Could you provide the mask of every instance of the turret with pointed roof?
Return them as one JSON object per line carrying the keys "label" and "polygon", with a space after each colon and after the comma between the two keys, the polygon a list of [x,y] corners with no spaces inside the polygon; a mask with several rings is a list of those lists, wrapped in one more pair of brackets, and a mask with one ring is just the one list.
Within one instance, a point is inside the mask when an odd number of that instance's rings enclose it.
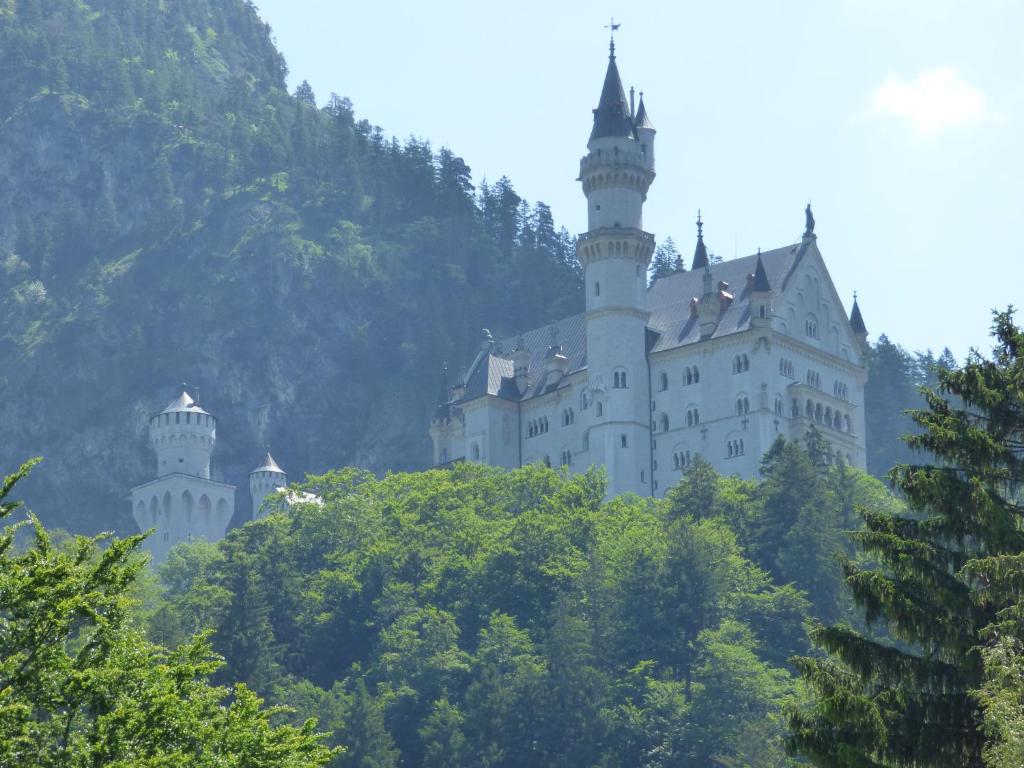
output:
{"label": "turret with pointed roof", "polygon": [[263,504],[267,496],[275,492],[279,489],[287,486],[287,474],[277,463],[268,448],[264,459],[260,465],[249,474],[250,493],[252,498],[252,519],[258,519],[261,515]]}
{"label": "turret with pointed roof", "polygon": [[692,270],[705,269],[709,264],[708,253],[704,243],[702,230],[703,226],[700,210],[698,211],[697,226],[697,239],[692,266]]}

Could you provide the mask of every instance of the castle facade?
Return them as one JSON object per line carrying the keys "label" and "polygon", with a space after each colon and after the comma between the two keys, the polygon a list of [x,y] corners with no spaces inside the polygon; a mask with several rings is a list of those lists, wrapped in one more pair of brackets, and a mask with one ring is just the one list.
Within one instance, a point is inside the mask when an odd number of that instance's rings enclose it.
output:
{"label": "castle facade", "polygon": [[812,425],[830,442],[833,457],[859,468],[866,467],[864,402],[867,332],[856,298],[848,317],[819,250],[810,206],[805,210],[805,230],[798,241],[768,251],[717,263],[708,257],[700,221],[692,266],[647,283],[656,238],[643,229],[642,208],[655,175],[655,130],[641,95],[638,106],[627,100],[611,44],[609,62],[579,178],[587,204],[589,230],[576,240],[586,293],[585,313],[499,341],[486,335],[471,365],[451,388],[446,382],[430,428],[436,466],[462,460],[512,468],[535,462],[582,472],[594,464],[607,468],[609,496],[627,492],[662,497],[699,454],[721,472],[748,478],[757,475],[761,456],[778,437],[801,439]]}

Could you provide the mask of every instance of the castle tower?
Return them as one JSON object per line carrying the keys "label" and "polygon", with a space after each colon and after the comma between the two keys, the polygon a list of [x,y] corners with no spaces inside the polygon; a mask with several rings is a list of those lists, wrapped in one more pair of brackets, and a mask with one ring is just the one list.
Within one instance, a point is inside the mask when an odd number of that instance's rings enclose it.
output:
{"label": "castle tower", "polygon": [[150,442],[157,456],[157,477],[178,473],[209,479],[211,458],[216,440],[216,419],[199,405],[182,386],[182,394],[159,414],[151,418],[149,424]]}
{"label": "castle tower", "polygon": [[194,399],[183,386],[182,393],[164,409],[149,419],[150,443],[157,457],[156,479],[133,488],[131,494],[133,516],[140,530],[156,529],[142,545],[152,553],[154,563],[162,562],[175,544],[200,538],[213,541],[223,538],[234,512],[234,486],[210,479],[211,456],[216,442],[217,420]]}
{"label": "castle tower", "polygon": [[581,159],[579,180],[588,203],[588,231],[577,239],[577,254],[584,271],[586,295],[587,380],[604,407],[591,410],[593,421],[589,430],[590,462],[606,466],[612,488],[647,495],[651,494],[650,439],[650,390],[646,358],[647,292],[646,276],[655,245],[654,236],[643,230],[642,211],[648,190],[654,178],[654,129],[641,96],[639,113],[633,114],[627,101],[616,63],[613,40],[604,83],[594,116],[587,154]]}
{"label": "castle tower", "polygon": [[266,456],[261,465],[252,471],[249,476],[249,483],[252,500],[252,519],[258,519],[265,515],[267,511],[263,509],[263,503],[267,496],[275,492],[280,488],[287,486],[287,473],[280,468],[268,450]]}

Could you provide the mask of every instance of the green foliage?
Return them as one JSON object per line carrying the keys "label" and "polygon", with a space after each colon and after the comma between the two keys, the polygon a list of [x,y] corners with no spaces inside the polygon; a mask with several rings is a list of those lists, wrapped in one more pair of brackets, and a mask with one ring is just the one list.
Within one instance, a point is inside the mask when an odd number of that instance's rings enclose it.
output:
{"label": "green foliage", "polygon": [[[202,634],[171,652],[148,642],[131,620],[134,603],[130,592],[145,561],[135,552],[142,536],[121,539],[76,537],[64,547],[57,546],[39,522],[31,514],[25,524],[6,524],[0,535],[0,765],[28,768],[50,766],[175,767],[302,768],[325,765],[334,754],[322,744],[311,719],[298,726],[271,724],[284,710],[262,708],[262,700],[242,684],[229,688],[209,685],[208,680],[221,664]],[[27,475],[31,462],[4,481],[0,495],[0,520],[8,520],[19,504],[7,500],[13,486]],[[33,539],[23,552],[13,546],[18,528],[28,523],[33,529]]]}
{"label": "green foliage", "polygon": [[892,639],[874,637],[842,625],[814,627],[811,638],[828,657],[800,659],[799,666],[816,695],[815,706],[792,712],[790,746],[817,764],[831,766],[966,766],[1019,764],[1020,744],[1017,735],[1024,689],[1017,674],[1023,623],[1019,597],[1024,578],[1024,533],[1020,521],[1024,459],[1024,336],[1009,311],[997,314],[993,329],[997,344],[992,360],[973,353],[961,369],[937,368],[938,390],[926,392],[928,408],[912,414],[921,431],[907,440],[911,448],[936,458],[937,464],[897,466],[890,475],[907,500],[909,515],[860,510],[867,528],[854,536],[859,549],[872,559],[844,562],[845,581],[869,623],[881,622]]}
{"label": "green foliage", "polygon": [[[340,765],[620,766],[788,765],[782,747],[783,707],[799,697],[786,665],[790,654],[806,651],[802,624],[814,609],[793,585],[779,587],[748,555],[772,550],[757,532],[770,486],[720,477],[698,463],[663,502],[628,496],[605,502],[603,476],[596,472],[568,477],[538,465],[510,472],[460,463],[448,470],[377,477],[353,469],[310,478],[302,489],[320,497],[322,503],[302,503],[231,532],[216,555],[179,549],[163,571],[173,586],[152,620],[162,626],[198,621],[212,626],[215,646],[227,659],[226,677],[242,678],[273,699],[321,716],[347,751]],[[836,561],[792,546],[786,565],[806,587],[834,576]],[[827,506],[821,516],[838,516],[843,508],[827,490],[840,469],[815,468],[802,448],[779,446],[805,463]],[[781,546],[808,528],[778,512],[789,524],[778,537]],[[855,473],[848,496],[859,499],[858,481],[877,491],[878,482]],[[196,563],[185,591],[184,563]],[[781,464],[772,482],[784,485]]]}

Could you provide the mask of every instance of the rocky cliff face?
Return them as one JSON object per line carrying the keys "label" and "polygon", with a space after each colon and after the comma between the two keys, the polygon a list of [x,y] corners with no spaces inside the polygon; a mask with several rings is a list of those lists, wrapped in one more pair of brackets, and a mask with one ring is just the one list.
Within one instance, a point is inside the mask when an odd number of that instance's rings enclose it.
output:
{"label": "rocky cliff face", "polygon": [[568,236],[555,230],[545,206],[527,207],[506,181],[475,191],[462,160],[413,140],[401,145],[355,117],[350,104],[334,97],[324,109],[284,91],[284,64],[250,3],[195,0],[118,2],[57,0],[0,0],[0,286],[0,471],[36,454],[47,459],[24,489],[30,503],[48,522],[81,531],[134,529],[124,497],[129,487],[152,477],[154,460],[146,443],[146,419],[173,397],[181,380],[199,388],[203,404],[221,420],[213,476],[239,485],[238,510],[248,511],[246,478],[268,442],[291,476],[351,463],[379,471],[422,467],[429,459],[426,427],[437,389],[435,372],[442,359],[457,366],[484,325],[504,332],[575,311],[582,300]]}

